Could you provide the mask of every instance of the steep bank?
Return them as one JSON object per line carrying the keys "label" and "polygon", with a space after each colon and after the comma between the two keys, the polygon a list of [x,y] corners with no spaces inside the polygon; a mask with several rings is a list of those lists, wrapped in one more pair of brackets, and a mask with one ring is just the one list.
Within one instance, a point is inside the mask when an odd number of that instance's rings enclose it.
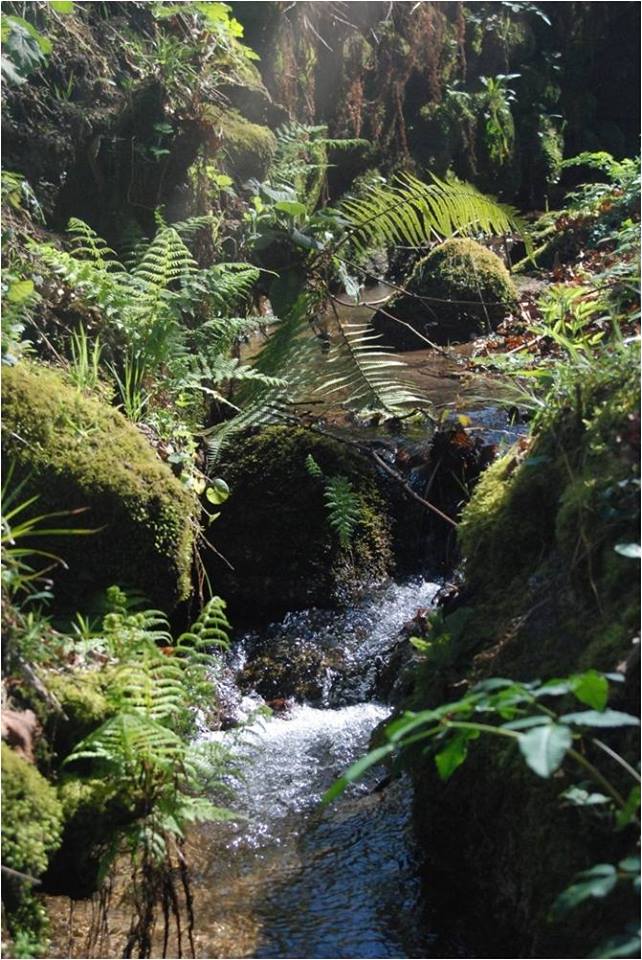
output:
{"label": "steep bank", "polygon": [[[464,580],[457,597],[444,607],[446,640],[438,661],[429,655],[418,671],[412,707],[422,709],[457,700],[471,684],[493,676],[525,680],[563,676],[591,668],[624,673],[625,683],[613,695],[615,708],[637,714],[639,697],[639,562],[627,555],[625,544],[635,541],[639,519],[639,397],[637,352],[633,347],[573,381],[554,406],[540,417],[531,441],[489,467],[464,511],[459,535],[464,557]],[[467,761],[445,784],[438,776],[432,760],[414,762],[415,816],[427,859],[427,873],[445,911],[455,911],[480,932],[488,956],[584,956],[609,934],[619,934],[631,916],[632,898],[626,894],[576,910],[557,923],[550,923],[551,904],[577,871],[626,856],[635,842],[635,826],[614,833],[608,817],[598,818],[561,800],[560,794],[578,780],[568,770],[545,782],[528,769],[516,750],[483,739],[472,747]],[[608,744],[631,763],[636,763],[638,736],[604,730]],[[605,760],[605,773],[627,796],[628,779],[616,762]]]}

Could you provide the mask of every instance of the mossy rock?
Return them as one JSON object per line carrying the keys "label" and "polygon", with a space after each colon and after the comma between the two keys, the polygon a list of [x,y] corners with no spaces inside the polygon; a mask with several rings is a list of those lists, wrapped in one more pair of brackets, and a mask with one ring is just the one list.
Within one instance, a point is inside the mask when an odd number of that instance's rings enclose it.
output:
{"label": "mossy rock", "polygon": [[276,151],[276,137],[269,128],[252,122],[233,109],[218,112],[213,121],[223,132],[223,150],[225,157],[225,165],[230,174],[240,183],[252,177],[263,180]]}
{"label": "mossy rock", "polygon": [[[503,320],[517,302],[517,291],[506,267],[498,256],[475,241],[467,238],[453,238],[442,243],[417,263],[405,287],[413,297],[403,293],[396,294],[374,318],[374,326],[383,336],[385,342],[400,349],[419,349],[424,345],[421,339],[405,326],[384,314],[390,314],[433,342],[442,343],[467,340],[474,336],[490,332]],[[416,299],[417,296],[426,298],[427,302]]]}
{"label": "mossy rock", "polygon": [[2,852],[3,864],[12,869],[36,878],[46,870],[49,858],[60,844],[62,833],[63,812],[54,787],[41,775],[35,767],[20,757],[3,742],[1,749],[2,787],[2,801],[4,813],[2,819]]}
{"label": "mossy rock", "polygon": [[122,794],[122,783],[103,777],[88,777],[67,773],[58,785],[58,796],[64,815],[64,829],[61,847],[53,858],[45,878],[47,891],[54,894],[66,895],[76,899],[91,896],[100,886],[101,862],[117,832],[135,819],[137,811],[135,797]]}
{"label": "mossy rock", "polygon": [[[624,671],[625,683],[611,685],[611,706],[632,714],[639,710],[639,647],[633,643],[639,629],[639,562],[617,553],[616,545],[639,540],[639,353],[633,346],[603,354],[599,364],[567,374],[549,404],[537,418],[529,447],[517,447],[486,470],[463,513],[458,535],[464,558],[465,585],[446,612],[444,632],[450,643],[441,664],[427,657],[416,671],[414,693],[404,706],[419,711],[458,699],[463,688],[483,679],[500,676],[525,681],[558,677],[591,669]],[[440,782],[433,762],[417,756],[414,765],[418,827],[425,846],[432,889],[466,905],[466,924],[495,956],[588,956],[607,937],[620,931],[633,911],[626,892],[620,890],[605,902],[573,910],[560,924],[550,925],[547,915],[556,896],[571,883],[574,873],[600,862],[615,863],[629,852],[636,839],[626,831],[614,833],[609,819],[590,819],[590,830],[581,829],[586,813],[565,805],[559,795],[580,778],[576,769],[566,767],[546,781],[528,770],[518,750],[480,737],[467,760],[447,783]],[[639,757],[637,729],[614,733],[610,745],[631,764]],[[631,787],[625,774],[613,764],[607,775],[625,796]],[[455,636],[455,617],[467,608],[468,615],[459,636]],[[493,903],[492,924],[478,905]]]}
{"label": "mossy rock", "polygon": [[[211,533],[217,549],[233,567],[233,571],[212,552],[205,560],[216,591],[224,595],[238,613],[254,615],[260,611],[278,613],[289,609],[332,605],[340,594],[346,599],[358,592],[361,585],[384,579],[393,567],[386,499],[376,473],[367,460],[348,447],[304,429],[275,426],[238,439],[218,468],[232,490]],[[339,474],[349,478],[360,501],[360,520],[349,549],[342,549],[328,522],[323,481],[312,477],[306,468],[306,458],[311,454],[327,478]]]}
{"label": "mossy rock", "polygon": [[59,759],[64,759],[78,743],[101,725],[115,712],[115,708],[106,695],[107,688],[114,682],[114,669],[108,667],[104,669],[78,670],[66,672],[51,671],[43,672],[43,680],[47,689],[55,696],[64,714],[64,718],[52,712],[47,714],[45,725],[48,739],[54,748]]}
{"label": "mossy rock", "polygon": [[3,421],[3,452],[6,464],[15,463],[16,479],[27,478],[21,496],[38,495],[37,514],[85,509],[81,516],[58,517],[52,524],[66,529],[83,528],[96,531],[89,535],[61,536],[39,539],[36,546],[62,558],[69,569],[54,571],[56,599],[72,594],[75,605],[83,597],[116,583],[139,590],[155,604],[167,610],[191,593],[192,521],[197,505],[192,497],[158,458],[138,430],[113,408],[72,388],[59,372],[43,366],[25,362],[5,368],[2,379]]}

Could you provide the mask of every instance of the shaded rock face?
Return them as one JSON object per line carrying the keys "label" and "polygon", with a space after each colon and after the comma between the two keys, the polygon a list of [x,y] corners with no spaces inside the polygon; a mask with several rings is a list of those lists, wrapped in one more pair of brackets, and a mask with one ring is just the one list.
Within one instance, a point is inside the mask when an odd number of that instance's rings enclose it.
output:
{"label": "shaded rock face", "polygon": [[398,293],[373,317],[373,325],[387,343],[399,349],[419,349],[426,345],[422,337],[437,343],[464,341],[493,330],[506,316],[517,300],[517,292],[508,271],[498,256],[473,240],[456,238],[441,244],[416,264],[405,288],[410,295]]}
{"label": "shaded rock face", "polygon": [[67,511],[69,515],[56,518],[56,525],[64,529],[92,531],[81,535],[55,536],[38,540],[38,547],[65,561],[53,570],[56,602],[63,604],[68,593],[75,604],[117,582],[141,591],[155,604],[168,611],[191,593],[193,518],[199,506],[165,464],[161,463],[136,428],[108,404],[84,395],[66,383],[61,373],[23,361],[16,367],[5,367],[2,379],[3,421],[3,458],[15,466],[15,481],[26,480],[21,497],[37,496],[37,514]]}
{"label": "shaded rock face", "polygon": [[[393,565],[386,499],[380,490],[381,481],[367,460],[350,449],[304,429],[270,427],[256,434],[237,439],[219,467],[232,492],[222,511],[213,535],[216,547],[233,567],[233,571],[213,553],[204,558],[216,590],[226,597],[236,615],[250,620],[265,613],[273,614],[293,609],[334,604],[339,586],[345,599],[359,592],[360,586],[385,579]],[[328,522],[323,483],[310,476],[306,468],[306,456],[312,455],[327,477],[342,474],[351,481],[359,502],[360,517],[350,548],[342,549]]]}
{"label": "shaded rock face", "polygon": [[[364,137],[374,145],[366,157],[346,155],[330,176],[331,187],[338,195],[365,166],[381,165],[384,173],[409,164],[443,175],[448,169],[499,197],[538,207],[559,189],[560,159],[586,150],[605,149],[617,156],[634,155],[638,148],[638,64],[639,8],[633,4],[551,4],[543,18],[535,8],[479,10],[475,5],[435,3],[353,3],[347,12],[332,4],[301,3],[285,7],[270,3],[254,4],[232,3],[236,17],[244,24],[247,42],[261,55],[260,71],[273,100],[284,107],[290,117],[305,123],[327,122],[332,136]],[[487,105],[478,77],[519,74],[511,83],[517,95],[509,110],[511,134],[508,152],[498,160],[485,114]],[[603,83],[603,63],[610,63],[617,83]]]}
{"label": "shaded rock face", "polygon": [[[625,682],[612,685],[612,707],[631,713],[639,712],[638,646],[631,645],[639,630],[639,566],[614,550],[618,543],[631,542],[639,527],[639,505],[632,492],[638,488],[640,463],[638,420],[639,385],[636,357],[614,358],[570,387],[566,403],[542,416],[534,439],[492,464],[483,475],[461,519],[460,541],[465,561],[463,589],[445,602],[444,632],[454,636],[455,615],[469,614],[439,666],[428,657],[415,671],[415,691],[405,705],[419,710],[458,700],[471,683],[497,675],[524,681],[559,677],[589,669],[624,671]],[[414,769],[416,827],[425,844],[428,876],[440,910],[455,911],[496,957],[588,956],[608,935],[621,933],[635,909],[624,890],[606,900],[572,911],[561,924],[550,924],[548,916],[553,901],[578,872],[600,862],[613,863],[630,853],[637,839],[630,828],[614,833],[609,817],[597,818],[567,805],[559,795],[583,776],[567,765],[548,781],[529,771],[517,750],[481,738],[471,749],[468,759],[445,784],[439,779],[433,760],[416,757]],[[610,733],[609,745],[631,763],[639,755],[638,730]],[[623,795],[628,795],[631,778],[596,752],[591,758]],[[493,903],[492,919],[487,915],[486,904]]]}

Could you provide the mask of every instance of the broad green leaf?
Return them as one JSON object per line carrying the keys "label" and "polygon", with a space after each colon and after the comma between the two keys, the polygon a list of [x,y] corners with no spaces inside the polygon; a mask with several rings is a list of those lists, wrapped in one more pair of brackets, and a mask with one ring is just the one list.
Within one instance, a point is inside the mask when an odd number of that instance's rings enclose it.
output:
{"label": "broad green leaf", "polygon": [[275,205],[275,209],[284,212],[290,216],[295,217],[304,216],[307,212],[306,204],[291,200],[280,200]]}
{"label": "broad green leaf", "polygon": [[12,303],[17,304],[22,303],[32,295],[35,289],[33,281],[26,279],[22,280],[14,281],[11,285],[7,294],[7,299]]}
{"label": "broad green leaf", "polygon": [[603,898],[614,889],[617,883],[617,870],[612,864],[599,864],[577,875],[578,881],[570,886],[561,893],[553,904],[552,913],[554,917],[559,917],[586,900],[592,898]]}
{"label": "broad green leaf", "polygon": [[638,718],[623,712],[608,709],[601,712],[594,710],[583,711],[562,715],[559,720],[566,724],[573,724],[582,726],[601,727],[638,726],[640,722]]}
{"label": "broad green leaf", "polygon": [[572,684],[573,692],[577,699],[581,702],[599,711],[603,711],[606,706],[608,698],[608,681],[605,676],[594,670],[590,670],[582,674],[572,678]]}
{"label": "broad green leaf", "polygon": [[344,792],[348,785],[358,779],[371,767],[381,762],[385,757],[390,755],[394,748],[392,744],[389,744],[370,751],[367,755],[352,765],[328,790],[325,794],[322,800],[322,804],[328,804]]}
{"label": "broad green leaf", "polygon": [[518,743],[526,762],[535,773],[542,777],[547,778],[560,766],[567,751],[572,745],[572,735],[568,727],[552,723],[542,727],[538,727],[519,737]]}
{"label": "broad green leaf", "polygon": [[614,549],[617,553],[625,557],[633,559],[640,559],[642,556],[642,546],[638,543],[620,543],[615,546]]}
{"label": "broad green leaf", "polygon": [[224,503],[229,498],[230,492],[228,484],[221,478],[215,478],[207,489],[205,494],[208,501],[214,505],[218,505]]}
{"label": "broad green leaf", "polygon": [[435,761],[439,775],[442,780],[448,780],[459,766],[465,761],[468,751],[468,741],[479,736],[478,732],[466,731],[461,731],[450,739],[446,746],[436,754]]}
{"label": "broad green leaf", "polygon": [[57,12],[63,15],[67,15],[72,13],[74,9],[74,4],[73,0],[49,0],[50,6]]}

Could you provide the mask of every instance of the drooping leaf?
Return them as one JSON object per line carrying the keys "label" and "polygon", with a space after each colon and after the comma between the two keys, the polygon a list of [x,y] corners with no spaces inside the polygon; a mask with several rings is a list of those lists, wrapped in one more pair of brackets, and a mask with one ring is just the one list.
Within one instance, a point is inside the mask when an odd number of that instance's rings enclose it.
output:
{"label": "drooping leaf", "polygon": [[603,711],[606,706],[608,698],[608,681],[606,677],[594,670],[590,670],[582,674],[572,678],[572,686],[573,692],[579,701],[599,711]]}
{"label": "drooping leaf", "polygon": [[357,780],[369,769],[379,763],[386,757],[390,755],[394,748],[392,744],[388,744],[371,751],[351,766],[328,790],[323,797],[322,801],[325,805],[331,802],[343,793],[349,784]]}
{"label": "drooping leaf", "polygon": [[439,775],[442,780],[448,780],[459,766],[463,764],[467,756],[469,740],[479,737],[478,732],[461,730],[450,739],[445,747],[436,754],[435,761]]}
{"label": "drooping leaf", "polygon": [[572,743],[572,735],[569,728],[559,724],[551,723],[547,725],[534,728],[527,733],[519,736],[519,747],[527,763],[534,772],[542,777],[547,778],[558,769]]}

